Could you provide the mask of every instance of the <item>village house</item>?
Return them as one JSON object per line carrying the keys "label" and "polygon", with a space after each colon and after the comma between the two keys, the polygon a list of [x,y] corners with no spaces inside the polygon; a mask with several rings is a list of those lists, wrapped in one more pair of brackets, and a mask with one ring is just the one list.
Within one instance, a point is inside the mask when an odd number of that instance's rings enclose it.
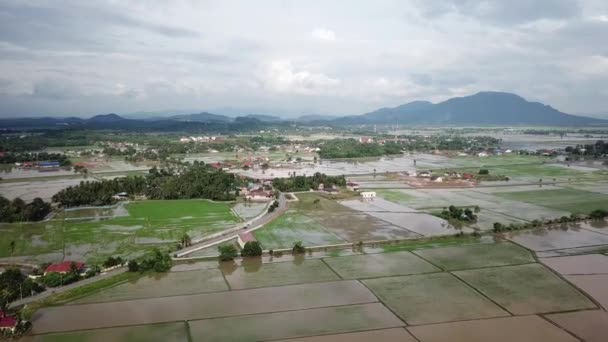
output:
{"label": "village house", "polygon": [[18,321],[16,318],[9,315],[3,311],[0,310],[0,331],[6,331],[15,332],[15,329],[18,323]]}
{"label": "village house", "polygon": [[364,144],[373,143],[374,141],[372,137],[367,136],[363,136],[359,138],[359,142]]}
{"label": "village house", "polygon": [[85,268],[85,264],[81,262],[67,261],[50,265],[45,269],[44,274],[45,275],[49,273],[57,273],[64,274],[68,273],[72,271],[72,265],[74,264],[77,272],[80,273],[84,272]]}
{"label": "village house", "polygon": [[361,194],[362,198],[368,200],[372,199],[376,197],[376,192],[370,191],[363,191],[365,192],[361,192]]}
{"label": "village house", "polygon": [[347,182],[346,185],[347,189],[351,190],[352,191],[357,191],[359,187],[359,184],[354,182]]}
{"label": "village house", "polygon": [[261,190],[252,190],[246,195],[246,199],[249,201],[270,201],[272,198],[272,193],[267,191]]}
{"label": "village house", "polygon": [[252,242],[257,241],[254,235],[250,232],[239,233],[237,240],[238,243],[241,248],[242,249],[247,242]]}

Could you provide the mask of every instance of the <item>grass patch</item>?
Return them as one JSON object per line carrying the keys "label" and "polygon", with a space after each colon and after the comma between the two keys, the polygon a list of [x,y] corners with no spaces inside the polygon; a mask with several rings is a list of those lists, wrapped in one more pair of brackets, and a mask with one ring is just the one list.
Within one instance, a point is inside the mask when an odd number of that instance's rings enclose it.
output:
{"label": "grass patch", "polygon": [[504,316],[508,314],[453,276],[447,273],[435,273],[430,274],[362,280],[364,284],[369,288],[393,311],[409,324],[424,324],[460,320],[465,320]]}
{"label": "grass patch", "polygon": [[465,235],[466,236],[445,236],[433,237],[402,242],[395,244],[383,245],[382,248],[384,252],[388,252],[411,251],[419,249],[452,246],[456,246],[468,244],[477,244],[482,242],[480,237],[477,237]]}
{"label": "grass patch", "polygon": [[255,237],[262,245],[264,249],[268,249],[291,248],[295,242],[302,241],[305,246],[323,245],[344,243],[345,241],[334,234],[328,231],[314,219],[304,214],[292,211],[289,211],[269,224],[254,232]]}
{"label": "grass patch", "polygon": [[414,253],[446,270],[453,270],[474,268],[531,263],[535,261],[531,254],[527,250],[510,243],[484,243],[484,244],[439,248],[416,250]]}
{"label": "grass patch", "polygon": [[596,308],[593,303],[577,290],[540,264],[531,264],[529,265],[509,266],[501,267],[453,272],[459,277],[514,314],[531,314],[552,312]]}
{"label": "grass patch", "polygon": [[41,300],[28,304],[25,308],[23,314],[30,320],[32,316],[38,309],[45,307],[61,305],[99,292],[103,290],[126,282],[133,281],[142,276],[140,273],[126,272],[107,278],[57,294],[52,295]]}
{"label": "grass patch", "polygon": [[581,190],[571,189],[557,189],[553,190],[536,190],[530,191],[508,192],[495,193],[494,195],[502,198],[534,204],[576,213],[588,213],[593,210],[598,209],[608,209],[608,195]]}
{"label": "grass patch", "polygon": [[410,195],[398,190],[376,189],[375,190],[371,190],[376,192],[378,196],[383,198],[386,200],[396,203],[401,204],[405,204],[409,201],[416,198],[414,196]]}

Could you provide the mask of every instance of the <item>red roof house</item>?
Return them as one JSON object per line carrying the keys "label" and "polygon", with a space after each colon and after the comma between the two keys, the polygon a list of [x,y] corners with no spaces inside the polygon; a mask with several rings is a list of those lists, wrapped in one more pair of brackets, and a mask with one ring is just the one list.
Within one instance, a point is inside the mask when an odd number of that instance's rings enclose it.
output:
{"label": "red roof house", "polygon": [[240,247],[243,248],[245,244],[245,243],[250,242],[257,241],[255,237],[252,233],[248,232],[246,232],[238,235],[238,242]]}
{"label": "red roof house", "polygon": [[50,273],[56,272],[57,273],[67,273],[71,272],[72,268],[72,264],[76,264],[76,268],[79,272],[85,269],[85,264],[81,262],[65,261],[63,262],[49,265],[45,270],[45,274]]}
{"label": "red roof house", "polygon": [[14,330],[17,325],[18,322],[16,318],[7,315],[4,311],[0,311],[0,330]]}

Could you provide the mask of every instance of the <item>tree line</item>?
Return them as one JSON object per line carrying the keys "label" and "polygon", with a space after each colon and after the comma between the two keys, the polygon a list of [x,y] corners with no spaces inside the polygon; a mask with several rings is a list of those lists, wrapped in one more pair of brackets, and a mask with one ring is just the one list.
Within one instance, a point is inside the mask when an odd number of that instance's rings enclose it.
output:
{"label": "tree line", "polygon": [[217,171],[203,163],[196,163],[178,168],[152,168],[146,176],[132,176],[99,181],[83,181],[78,185],[69,187],[59,192],[53,196],[53,201],[67,207],[89,205],[93,206],[113,204],[117,202],[115,195],[119,193],[125,192],[130,196],[145,196],[149,199],[184,199],[203,198],[215,200],[234,200],[237,196],[235,189],[239,181],[234,174]]}
{"label": "tree line", "polygon": [[60,164],[60,166],[67,166],[71,165],[71,161],[69,160],[67,156],[61,153],[53,153],[41,152],[35,153],[17,152],[12,153],[8,153],[0,154],[0,164],[9,164],[29,162],[46,161],[58,161]]}
{"label": "tree line", "polygon": [[273,179],[273,187],[277,190],[285,192],[300,191],[307,191],[311,189],[318,189],[319,185],[323,184],[325,188],[334,186],[342,187],[346,185],[346,180],[343,175],[337,176],[329,176],[318,172],[311,176],[293,176],[289,178],[277,178]]}
{"label": "tree line", "polygon": [[16,198],[11,201],[0,195],[0,222],[11,222],[34,221],[39,221],[45,218],[51,211],[51,207],[50,203],[45,202],[40,198],[35,198],[31,203],[26,203],[20,198]]}
{"label": "tree line", "polygon": [[598,157],[608,155],[608,144],[602,140],[598,140],[593,144],[581,144],[574,146],[569,146],[565,148],[565,152],[570,153],[577,155],[584,155]]}

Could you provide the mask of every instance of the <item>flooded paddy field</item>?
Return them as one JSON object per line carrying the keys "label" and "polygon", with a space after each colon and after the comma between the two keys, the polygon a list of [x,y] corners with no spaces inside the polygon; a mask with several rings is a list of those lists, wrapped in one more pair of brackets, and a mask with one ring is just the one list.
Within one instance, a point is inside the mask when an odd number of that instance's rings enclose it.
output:
{"label": "flooded paddy field", "polygon": [[170,296],[195,294],[209,292],[215,292],[229,289],[224,279],[221,271],[217,269],[207,269],[205,270],[178,272],[169,272],[164,274],[152,275],[148,275],[127,283],[121,284],[74,302],[76,304],[103,302]]}
{"label": "flooded paddy field", "polygon": [[416,250],[413,252],[437,266],[449,271],[475,268],[522,264],[536,262],[529,251],[511,243],[484,243],[465,246],[438,248]]}
{"label": "flooded paddy field", "polygon": [[429,274],[393,277],[362,280],[364,284],[394,312],[398,315],[409,325],[414,325],[473,319],[506,316],[510,315],[449,273],[433,273]]}
{"label": "flooded paddy field", "polygon": [[454,272],[455,275],[484,294],[503,307],[511,313],[520,315],[596,308],[595,304],[575,288],[560,278],[540,264],[526,264],[528,265],[509,266],[461,271]]}
{"label": "flooded paddy field", "polygon": [[575,213],[588,213],[593,210],[598,209],[608,209],[608,195],[594,192],[572,189],[557,189],[553,190],[528,191],[508,192],[496,193],[497,196],[507,199],[539,205]]}
{"label": "flooded paddy field", "polygon": [[134,325],[247,315],[296,310],[303,310],[322,307],[351,305],[377,302],[376,298],[367,288],[357,281],[340,281],[314,284],[307,284],[192,295],[154,298],[91,304],[69,305],[41,309],[35,315],[34,334]]}
{"label": "flooded paddy field", "polygon": [[[241,267],[235,267],[231,269],[229,264],[222,264],[222,269],[226,279],[231,289],[242,289],[295,284],[303,283],[322,282],[336,280],[340,279],[322,260],[316,259],[309,259],[307,260],[303,259],[296,259],[292,262],[281,262],[264,264],[260,261],[255,263],[245,264]],[[290,274],[289,270],[297,271]],[[282,274],[278,278],[276,274]]]}
{"label": "flooded paddy field", "polygon": [[267,206],[267,203],[236,203],[233,208],[234,211],[241,219],[246,220],[252,219],[263,213]]}
{"label": "flooded paddy field", "polygon": [[[578,224],[571,224],[548,229],[544,228],[525,231],[513,232],[507,235],[508,239],[533,251],[537,252],[539,257],[558,256],[563,253],[564,254],[582,254],[585,248],[590,247],[602,248],[608,244],[608,235],[589,230]],[[575,249],[580,249],[579,253]]]}
{"label": "flooded paddy field", "polygon": [[608,313],[600,310],[593,310],[591,311],[584,311],[546,315],[545,317],[559,326],[571,332],[580,337],[585,341],[590,342],[602,342],[606,340],[606,336],[608,336]]}
{"label": "flooded paddy field", "polygon": [[457,342],[487,341],[500,342],[536,342],[541,341],[564,342],[576,342],[578,339],[548,322],[537,316],[524,316],[520,317],[510,317],[458,322],[411,327],[407,329],[421,342],[442,342],[446,341]]}
{"label": "flooded paddy field", "polygon": [[53,195],[67,187],[76,185],[85,179],[80,176],[75,178],[55,179],[31,181],[7,182],[0,182],[0,194],[10,200],[18,197],[28,202],[37,197],[41,198],[46,201],[50,201]]}
{"label": "flooded paddy field", "polygon": [[586,293],[596,300],[604,309],[608,309],[608,274],[593,274],[589,275],[569,275],[565,276],[567,280],[571,282]]}
{"label": "flooded paddy field", "polygon": [[[558,312],[588,309],[598,313],[596,305],[566,281],[558,277],[533,259],[528,251],[509,242],[493,243],[484,238],[452,237],[422,243],[410,242],[397,245],[343,250],[354,255],[319,251],[309,255],[240,259],[230,262],[204,261],[174,266],[171,272],[159,277],[144,276],[136,281],[123,283],[67,304],[40,309],[33,316],[34,336],[28,337],[37,341],[74,339],[81,340],[125,339],[126,326],[134,326],[131,340],[143,335],[146,340],[180,340],[182,326],[193,340],[217,341],[284,340],[307,342],[364,340],[374,337],[388,341],[433,341],[449,339],[456,341],[500,341],[505,335],[522,340],[570,341],[574,337],[533,313]],[[604,285],[586,290],[592,295],[608,287]],[[147,335],[148,330],[158,329],[155,336]],[[596,279],[583,279],[601,285]],[[166,323],[167,331],[160,329]],[[461,245],[451,245],[452,240]]]}
{"label": "flooded paddy field", "polygon": [[177,322],[175,323],[166,323],[103,329],[96,329],[84,331],[61,333],[55,333],[31,336],[22,339],[26,342],[63,342],[67,341],[74,342],[99,342],[112,341],[120,342],[143,341],[151,341],[188,342],[188,328],[185,322]]}
{"label": "flooded paddy field", "polygon": [[[12,241],[16,241],[14,258],[26,258],[35,263],[60,261],[61,259],[91,262],[99,262],[110,256],[134,257],[140,255],[152,245],[173,246],[186,233],[195,238],[214,233],[232,226],[241,220],[231,212],[230,203],[218,203],[196,200],[190,201],[156,201],[134,202],[125,205],[126,209],[90,208],[68,211],[64,213],[68,217],[34,223],[22,223],[0,224],[0,230],[4,236],[0,241],[0,260],[10,257],[8,244]],[[124,215],[125,209],[129,215],[102,219],[98,216],[109,214],[108,210],[117,215]],[[48,260],[44,255],[56,254],[58,259]],[[86,220],[76,218],[90,217]]]}
{"label": "flooded paddy field", "polygon": [[378,303],[328,308],[322,308],[307,310],[238,317],[232,317],[190,322],[191,333],[194,340],[201,340],[213,342],[226,341],[264,341],[325,334],[398,327],[405,325],[387,309]]}
{"label": "flooded paddy field", "polygon": [[325,213],[315,216],[315,219],[323,225],[327,231],[331,232],[348,242],[369,241],[396,239],[406,239],[420,237],[421,235],[388,222],[362,213],[355,213],[349,214],[340,212],[335,214]]}
{"label": "flooded paddy field", "polygon": [[324,259],[327,264],[343,279],[357,279],[403,275],[419,274],[437,272],[441,270],[426,261],[409,252],[397,252],[393,253],[385,253],[366,255],[348,256],[329,258]]}
{"label": "flooded paddy field", "polygon": [[597,274],[608,274],[608,256],[601,254],[589,254],[585,255],[579,255],[548,258],[541,258],[540,261],[548,267],[563,275],[574,275]]}
{"label": "flooded paddy field", "polygon": [[278,340],[275,342],[367,342],[371,341],[394,342],[417,342],[404,328],[390,328],[388,329],[384,329],[350,333],[342,333],[327,335],[282,340]]}

